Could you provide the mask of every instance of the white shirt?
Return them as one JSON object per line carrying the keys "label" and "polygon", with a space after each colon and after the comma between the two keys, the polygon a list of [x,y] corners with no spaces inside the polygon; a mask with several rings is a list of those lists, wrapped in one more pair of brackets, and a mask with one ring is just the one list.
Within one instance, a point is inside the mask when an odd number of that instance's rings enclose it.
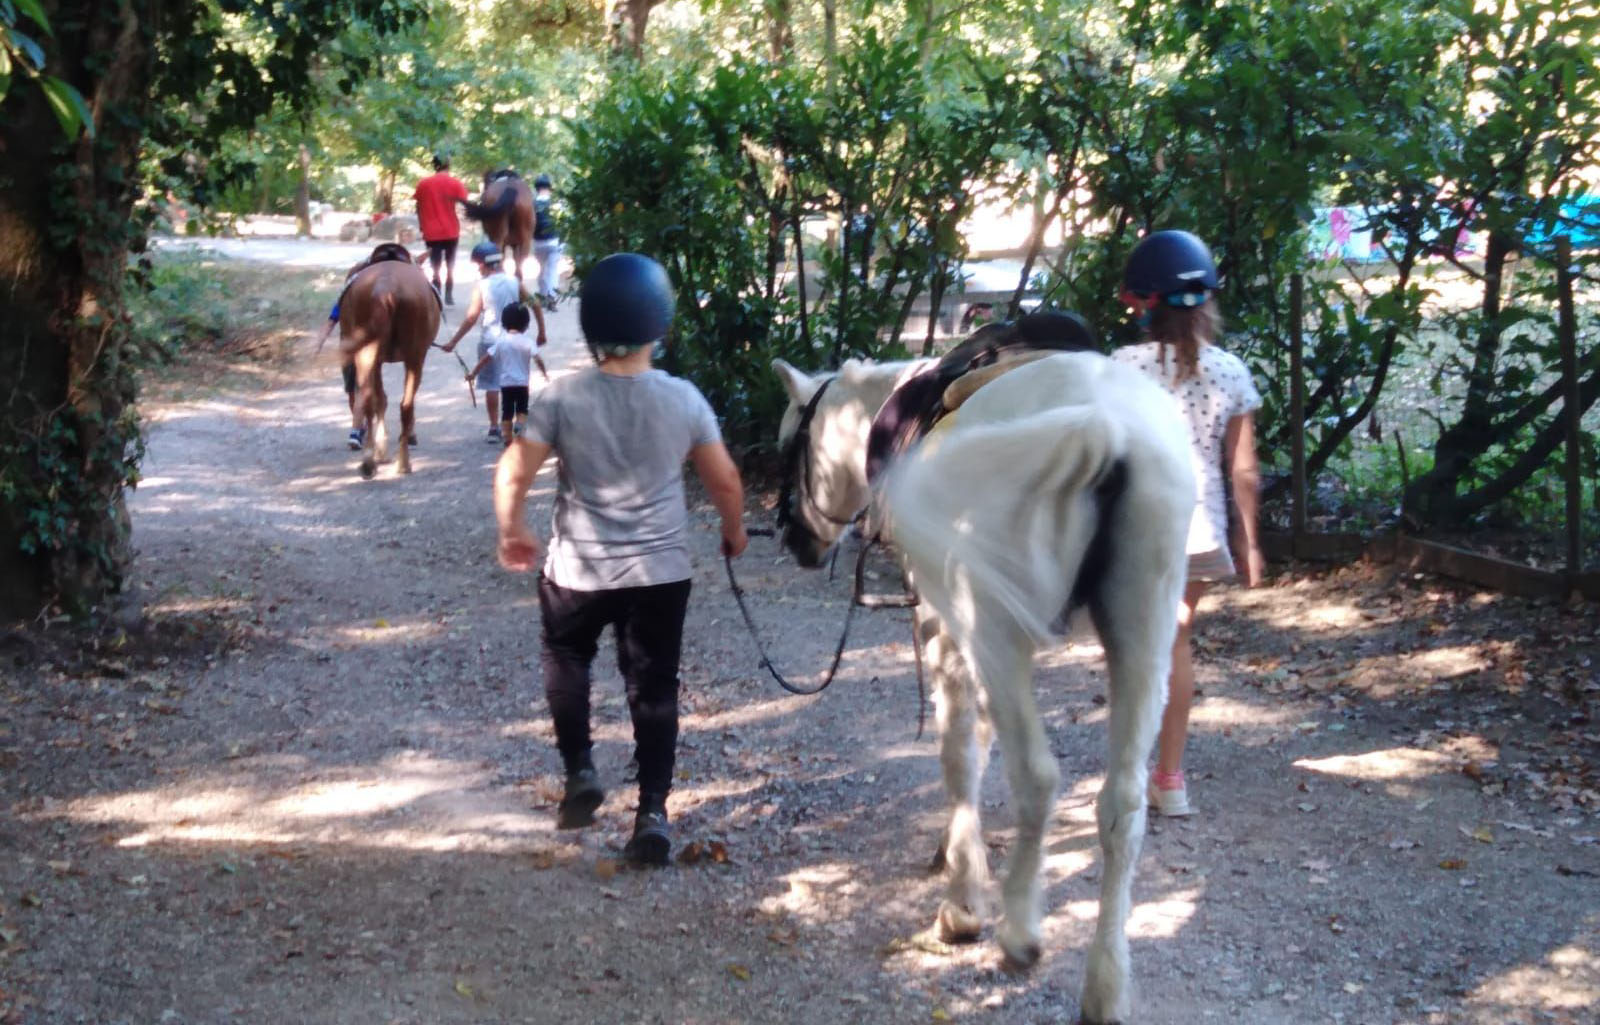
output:
{"label": "white shirt", "polygon": [[487,353],[492,358],[498,385],[516,387],[529,385],[531,380],[531,363],[536,346],[534,340],[523,332],[509,332],[497,326],[488,335]]}
{"label": "white shirt", "polygon": [[1175,380],[1178,371],[1175,351],[1168,350],[1163,368],[1161,344],[1153,341],[1124,346],[1111,354],[1112,360],[1138,368],[1162,385],[1178,404],[1190,431],[1192,463],[1198,486],[1197,504],[1186,549],[1191,555],[1228,550],[1228,519],[1223,477],[1225,433],[1230,419],[1257,410],[1263,402],[1242,360],[1214,345],[1202,345],[1198,357],[1196,374],[1181,381]]}

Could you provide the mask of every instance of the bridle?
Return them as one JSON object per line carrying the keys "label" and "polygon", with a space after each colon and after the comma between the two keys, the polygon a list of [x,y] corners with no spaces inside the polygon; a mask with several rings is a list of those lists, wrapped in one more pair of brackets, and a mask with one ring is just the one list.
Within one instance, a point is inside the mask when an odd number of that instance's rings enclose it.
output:
{"label": "bridle", "polygon": [[[812,495],[811,427],[824,392],[833,379],[829,378],[818,387],[801,411],[795,434],[789,439],[782,456],[783,469],[776,515],[776,533],[780,538],[786,529],[796,525],[814,534],[793,510],[797,488],[813,513],[840,529],[841,537],[853,529],[861,540],[853,576],[853,592],[830,665],[818,683],[807,686],[794,684],[781,674],[771,659],[735,575],[730,556],[724,555],[725,570],[732,594],[760,656],[760,664],[785,691],[806,697],[824,691],[833,681],[842,660],[856,608],[914,607],[920,601],[907,582],[903,594],[867,594],[864,583],[866,559],[872,548],[883,543],[878,537],[869,537],[859,528],[869,509],[864,508],[847,519],[841,519],[820,506]],[[926,703],[924,675],[920,636],[914,616],[911,625],[919,697],[918,738],[922,735]],[[750,534],[766,534],[766,530],[751,530]]]}
{"label": "bridle", "polygon": [[811,512],[844,531],[860,520],[865,510],[858,512],[847,519],[841,519],[820,506],[813,496],[813,458],[811,452],[811,427],[820,402],[833,379],[829,378],[820,385],[801,411],[795,432],[786,445],[781,459],[783,467],[776,513],[776,526],[779,534],[794,524],[810,529],[793,509],[797,489]]}

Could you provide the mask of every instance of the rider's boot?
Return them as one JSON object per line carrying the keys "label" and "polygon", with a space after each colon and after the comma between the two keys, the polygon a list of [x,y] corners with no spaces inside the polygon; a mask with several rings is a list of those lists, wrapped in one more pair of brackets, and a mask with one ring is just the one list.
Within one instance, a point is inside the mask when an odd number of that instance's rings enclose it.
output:
{"label": "rider's boot", "polygon": [[638,865],[664,866],[668,864],[671,845],[665,795],[645,794],[641,792],[633,833],[623,852],[627,860]]}
{"label": "rider's boot", "polygon": [[557,828],[563,830],[580,828],[593,824],[596,810],[604,800],[604,792],[592,762],[586,758],[568,767],[564,793],[558,808]]}

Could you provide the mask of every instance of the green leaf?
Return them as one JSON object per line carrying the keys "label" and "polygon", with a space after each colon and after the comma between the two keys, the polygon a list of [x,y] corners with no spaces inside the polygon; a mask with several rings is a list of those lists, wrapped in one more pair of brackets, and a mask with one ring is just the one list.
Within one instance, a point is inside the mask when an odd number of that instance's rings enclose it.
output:
{"label": "green leaf", "polygon": [[53,38],[53,34],[46,15],[41,4],[36,0],[12,0],[18,10],[34,22],[49,36]]}
{"label": "green leaf", "polygon": [[45,76],[40,81],[40,85],[64,133],[70,137],[75,137],[80,128],[93,138],[94,128],[91,114],[81,94],[70,84],[53,76]]}

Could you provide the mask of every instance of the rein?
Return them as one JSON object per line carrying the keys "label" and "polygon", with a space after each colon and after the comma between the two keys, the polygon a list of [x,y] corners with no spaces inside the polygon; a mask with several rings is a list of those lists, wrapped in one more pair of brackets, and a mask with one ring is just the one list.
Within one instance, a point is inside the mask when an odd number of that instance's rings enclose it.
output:
{"label": "rein", "polygon": [[450,352],[456,358],[464,373],[473,407],[476,410],[476,397],[475,388],[468,368],[463,358],[453,350],[445,350],[444,346],[434,342],[430,342],[430,347]]}
{"label": "rein", "polygon": [[[772,536],[796,520],[791,508],[797,491],[814,513],[833,524],[854,532],[861,541],[853,574],[852,594],[831,661],[822,678],[815,684],[801,685],[791,682],[776,667],[765,644],[734,573],[732,558],[724,553],[724,565],[731,592],[760,657],[760,664],[787,693],[808,697],[825,691],[832,683],[840,665],[857,608],[913,608],[921,602],[907,578],[901,593],[868,594],[865,589],[865,564],[870,550],[885,543],[878,537],[867,537],[859,527],[868,512],[864,509],[848,519],[840,519],[818,505],[811,496],[810,481],[811,474],[810,445],[811,425],[830,379],[819,386],[802,411],[795,435],[790,440],[784,453],[784,470],[776,517],[777,531],[759,528],[747,531],[753,536]],[[926,686],[920,636],[914,614],[911,623],[919,702],[917,738],[923,735],[926,716]],[[838,549],[833,550],[836,562]]]}

